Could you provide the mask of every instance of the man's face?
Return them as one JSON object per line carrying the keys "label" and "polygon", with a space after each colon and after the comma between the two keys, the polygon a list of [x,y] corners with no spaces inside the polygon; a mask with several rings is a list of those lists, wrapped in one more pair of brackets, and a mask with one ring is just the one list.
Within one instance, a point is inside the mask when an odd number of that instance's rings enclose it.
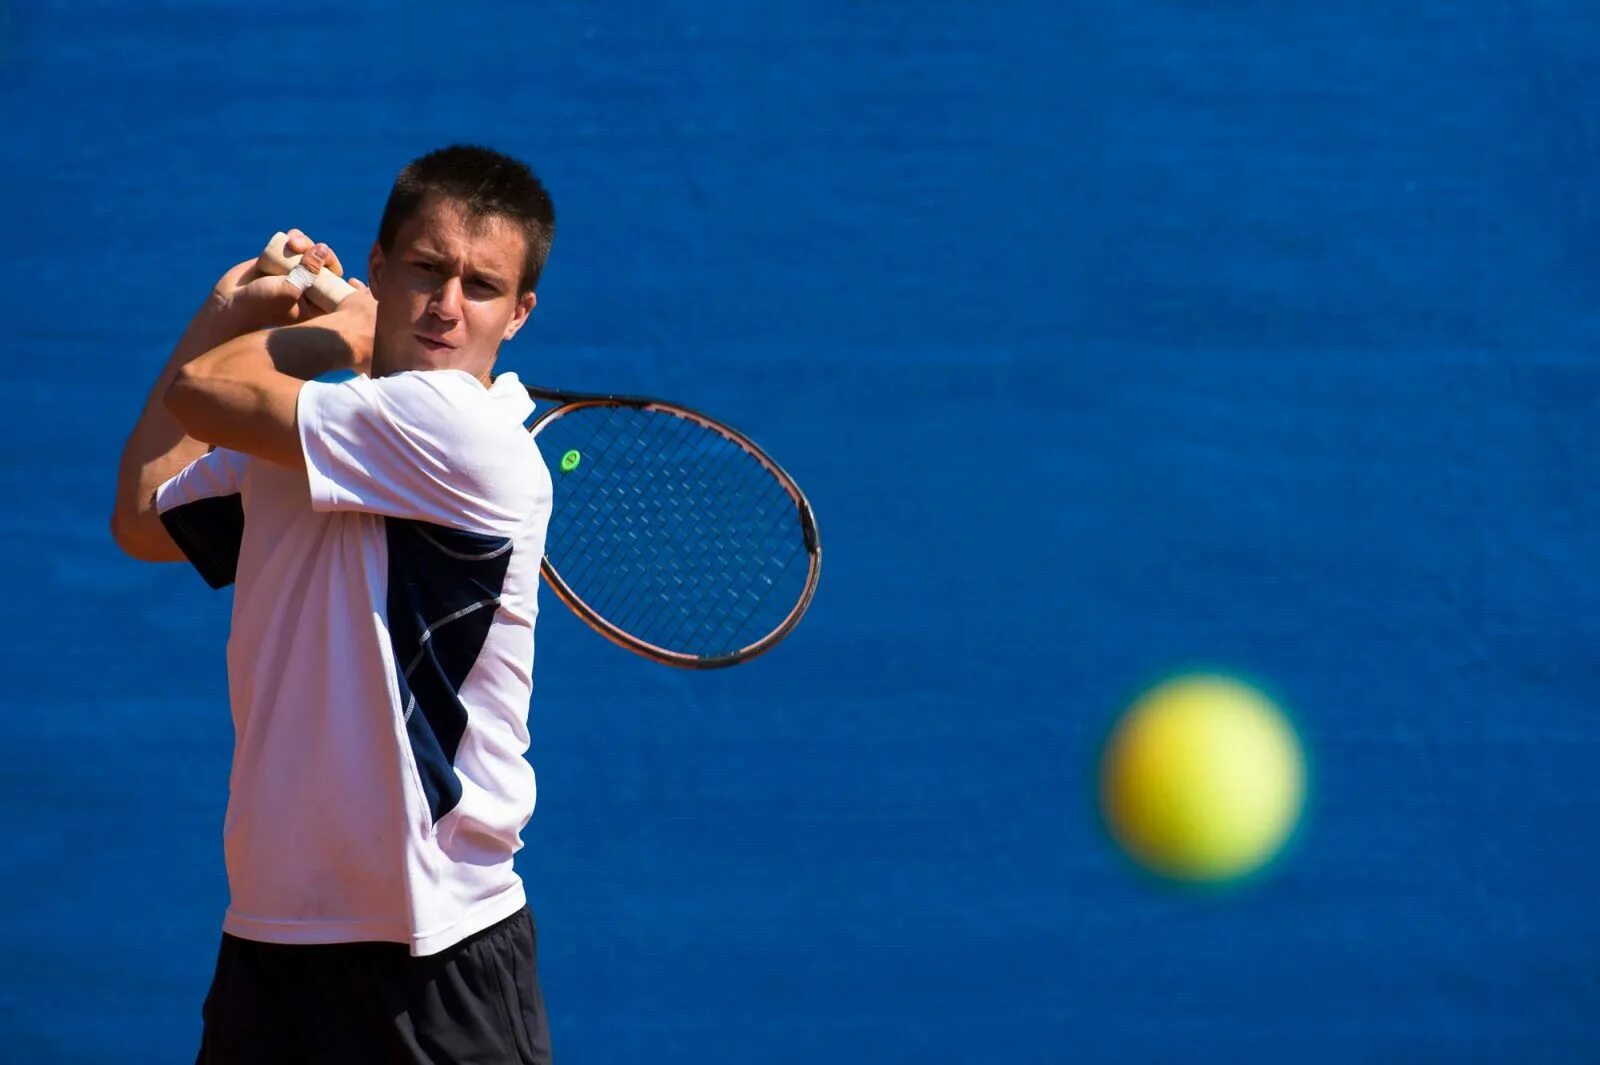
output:
{"label": "man's face", "polygon": [[389,256],[375,243],[369,258],[370,289],[378,302],[372,369],[373,377],[408,370],[461,369],[488,383],[500,343],[516,334],[536,302],[533,294],[517,294],[525,256],[525,237],[514,224],[495,216],[471,221],[454,201],[434,199],[427,202],[398,229]]}

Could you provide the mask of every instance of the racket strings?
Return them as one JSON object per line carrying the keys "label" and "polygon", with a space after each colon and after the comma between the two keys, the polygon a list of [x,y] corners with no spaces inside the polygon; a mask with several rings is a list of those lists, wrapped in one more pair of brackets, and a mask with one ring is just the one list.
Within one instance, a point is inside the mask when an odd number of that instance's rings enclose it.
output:
{"label": "racket strings", "polygon": [[[757,541],[749,535],[751,529],[747,525],[745,538],[737,544],[714,542],[715,549],[727,558],[729,566],[738,571],[751,573],[754,578],[766,577],[762,570],[773,561],[771,541]],[[731,619],[748,620],[760,605],[762,586],[760,580],[752,579],[751,584],[741,590],[740,594],[723,597],[712,607],[704,624],[713,631],[721,631]],[[761,490],[771,479],[764,468],[755,463],[744,463],[739,466],[742,477],[740,482],[732,485],[730,495],[750,501],[752,523],[755,528],[762,528],[766,510],[761,504]],[[783,499],[787,502],[787,493],[782,493]],[[791,537],[788,544],[796,542]]]}
{"label": "racket strings", "polygon": [[[726,559],[729,567],[741,565],[743,560],[727,557],[722,544],[715,540],[713,530],[721,526],[721,514],[707,512],[707,508],[679,507],[671,508],[669,517],[657,531],[660,543],[670,545],[684,542],[691,537],[699,544],[701,550]],[[698,489],[701,498],[707,497],[719,486],[726,484],[729,471],[754,464],[738,462],[746,454],[736,446],[728,446],[720,463],[713,468],[703,469],[694,468],[680,460],[677,465],[680,479],[678,483]],[[636,624],[653,605],[647,598],[637,597],[633,611],[620,623],[625,629],[630,624]],[[673,570],[673,579],[681,579],[681,567],[677,551],[664,551],[663,563]],[[709,619],[701,618],[683,602],[677,608],[681,616],[689,621],[698,620],[709,628]],[[704,428],[684,419],[693,432],[704,432]],[[678,639],[688,635],[681,624],[674,634]],[[744,498],[735,490],[725,493],[731,498]],[[690,529],[683,529],[683,525],[691,521],[695,523]]]}
{"label": "racket strings", "polygon": [[[666,509],[667,520],[661,520],[666,500],[647,493],[666,489],[659,476],[630,485],[631,491],[613,490],[620,480],[617,476],[597,488],[608,493],[611,506],[595,512],[597,520],[593,527],[597,539],[624,530],[636,545],[641,531],[656,521],[660,524],[649,530],[659,544],[673,544],[678,533],[671,518],[683,514],[680,508]],[[643,558],[618,557],[613,545],[608,542],[586,555],[589,566],[576,578],[586,586],[609,591],[590,603],[592,609],[625,630],[638,621],[637,612],[652,608],[649,599],[639,594],[635,583],[620,579],[596,581],[592,568],[638,564]],[[624,455],[614,469],[638,473],[638,466],[647,461],[646,455],[676,455],[701,427],[683,419],[658,418],[647,421],[648,433],[626,441],[637,453]],[[613,417],[608,418],[606,440],[617,440],[624,418],[619,415],[640,413],[623,408],[612,408]],[[670,566],[675,562],[670,553],[662,560],[658,547],[657,563]],[[621,611],[630,604],[635,607],[634,616],[626,615]],[[615,513],[619,508],[628,513],[626,522]],[[656,514],[648,512],[653,504]]]}
{"label": "racket strings", "polygon": [[[682,511],[669,508],[663,494],[646,494],[646,487],[658,492],[671,485],[657,475],[649,481],[640,481],[632,506],[637,507],[629,534],[636,539],[641,528],[650,528],[651,536],[656,537],[656,559],[662,564],[675,564],[671,550],[662,550],[661,545],[672,545],[681,533]],[[648,438],[640,438],[640,447],[629,462],[649,462],[648,456],[678,456],[700,428],[692,422],[666,417],[650,419],[652,432]],[[649,602],[637,595],[627,598],[634,588],[620,580],[610,587],[611,596],[594,602],[594,608],[617,621],[620,627],[628,627],[622,610],[629,602],[642,609]]]}
{"label": "racket strings", "polygon": [[[687,532],[705,556],[720,559],[727,573],[747,575],[748,581],[743,587],[728,586],[726,594],[708,598],[699,612],[679,603],[678,621],[666,638],[675,644],[702,637],[719,644],[734,639],[737,629],[727,623],[739,604],[749,604],[741,613],[744,620],[751,619],[770,580],[763,580],[760,568],[769,561],[762,545],[754,542],[748,522],[742,530],[726,515],[703,505],[693,509],[679,508],[676,513],[681,522],[692,517],[694,524]],[[762,518],[759,492],[769,484],[780,496],[788,497],[758,462],[739,461],[745,453],[735,445],[729,445],[726,458],[695,485],[706,491],[717,491],[721,497],[751,508],[747,513],[757,523]],[[685,543],[685,536],[668,526],[661,529],[664,543]],[[638,608],[627,618],[626,625],[640,622],[650,603],[641,597]],[[745,533],[741,544],[717,537],[717,529]],[[676,551],[667,559],[679,569]]]}
{"label": "racket strings", "polygon": [[[750,588],[739,595],[725,598],[720,612],[699,623],[705,631],[713,633],[724,643],[733,640],[736,634],[747,629],[762,607],[764,598],[757,588]],[[690,638],[695,632],[691,626],[696,620],[685,610],[683,619],[668,638],[675,642]],[[797,541],[776,567],[778,572],[788,565],[800,548]],[[771,622],[766,631],[782,620],[781,616]],[[774,582],[768,579],[765,589],[770,589]]]}
{"label": "racket strings", "polygon": [[[601,568],[614,551],[607,534],[625,521],[627,512],[640,502],[637,484],[631,492],[620,490],[619,472],[625,470],[633,459],[625,450],[633,445],[660,447],[654,440],[634,439],[628,415],[637,413],[625,408],[605,407],[589,409],[604,412],[604,422],[591,428],[585,447],[589,454],[590,469],[581,471],[584,479],[578,482],[585,490],[575,496],[586,512],[580,521],[552,522],[551,540],[561,531],[568,532],[567,542],[560,545],[565,556],[578,559],[582,568],[571,574],[570,580],[590,584],[591,568]],[[604,462],[611,474],[606,481],[595,482],[595,462]],[[651,423],[652,436],[659,436],[662,427]],[[570,417],[595,417],[587,411]],[[572,429],[557,422],[551,429]],[[564,477],[559,487],[569,488]],[[552,547],[547,544],[547,555],[551,553]],[[595,550],[577,550],[593,546]]]}
{"label": "racket strings", "polygon": [[[759,597],[754,587],[747,586],[739,589],[729,589],[729,594],[713,597],[700,613],[681,608],[677,626],[673,628],[667,638],[671,641],[680,642],[693,637],[698,632],[712,637],[714,643],[727,638],[728,620],[738,605],[754,598],[759,604]],[[727,559],[727,566],[734,571],[749,571],[750,560],[742,556],[738,549],[728,543],[712,538],[707,549]],[[696,528],[695,533],[699,536],[707,535],[705,530]],[[753,612],[746,610],[746,617]]]}
{"label": "racket strings", "polygon": [[804,592],[809,566],[795,501],[779,478],[739,443],[693,420],[668,411],[597,405],[568,412],[540,427],[537,440],[548,461],[577,450],[578,465],[556,477],[556,497],[545,556],[570,590],[588,609],[636,639],[672,651],[703,656],[731,653],[760,640],[783,622]]}

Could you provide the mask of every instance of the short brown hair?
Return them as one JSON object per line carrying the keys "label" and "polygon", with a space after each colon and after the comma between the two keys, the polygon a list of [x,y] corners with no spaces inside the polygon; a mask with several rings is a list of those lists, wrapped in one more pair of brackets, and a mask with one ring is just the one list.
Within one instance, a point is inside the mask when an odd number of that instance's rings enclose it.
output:
{"label": "short brown hair", "polygon": [[553,240],[555,224],[553,204],[548,192],[526,164],[499,152],[478,146],[454,145],[428,153],[405,166],[397,176],[381,218],[377,241],[386,256],[392,254],[394,241],[400,228],[429,201],[438,198],[461,204],[469,219],[502,218],[516,225],[525,235],[526,254],[519,292],[532,292],[543,270]]}

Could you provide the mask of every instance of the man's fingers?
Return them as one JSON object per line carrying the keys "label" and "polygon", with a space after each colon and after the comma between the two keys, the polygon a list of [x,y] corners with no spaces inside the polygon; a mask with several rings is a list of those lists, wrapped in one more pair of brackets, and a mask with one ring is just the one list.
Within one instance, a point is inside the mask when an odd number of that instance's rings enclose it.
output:
{"label": "man's fingers", "polygon": [[312,241],[305,233],[297,228],[293,228],[287,231],[287,240],[285,244],[285,252],[289,255],[305,255],[316,249],[320,249],[318,265],[315,269],[325,268],[339,276],[343,276],[343,267],[338,257],[327,245]]}
{"label": "man's fingers", "polygon": [[314,273],[319,271],[327,264],[331,257],[331,250],[326,244],[316,243],[302,255],[301,264]]}
{"label": "man's fingers", "polygon": [[295,289],[297,298],[315,282],[315,276],[332,258],[332,252],[327,245],[319,243],[312,246],[303,253],[300,261],[285,278],[286,283]]}

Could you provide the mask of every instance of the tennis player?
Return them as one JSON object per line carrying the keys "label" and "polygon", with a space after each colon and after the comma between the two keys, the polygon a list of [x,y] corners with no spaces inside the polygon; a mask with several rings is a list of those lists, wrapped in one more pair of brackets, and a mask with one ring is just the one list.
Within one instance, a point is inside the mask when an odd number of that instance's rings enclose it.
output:
{"label": "tennis player", "polygon": [[[231,895],[213,981],[204,1005],[200,1063],[549,1062],[551,1052],[536,971],[535,932],[513,858],[536,797],[526,753],[539,567],[551,501],[551,479],[524,425],[533,405],[513,373],[493,374],[499,347],[526,323],[554,231],[552,201],[526,165],[491,150],[452,146],[403,168],[389,197],[367,266],[371,285],[321,315],[301,295],[318,270],[343,271],[336,254],[295,230],[288,246],[305,268],[288,277],[262,275],[251,260],[228,270],[192,321],[152,391],[122,455],[112,532],[124,551],[142,561],[189,561],[213,587],[235,586],[227,659],[235,744],[223,841]],[[356,375],[336,384],[316,379],[343,369]]]}

